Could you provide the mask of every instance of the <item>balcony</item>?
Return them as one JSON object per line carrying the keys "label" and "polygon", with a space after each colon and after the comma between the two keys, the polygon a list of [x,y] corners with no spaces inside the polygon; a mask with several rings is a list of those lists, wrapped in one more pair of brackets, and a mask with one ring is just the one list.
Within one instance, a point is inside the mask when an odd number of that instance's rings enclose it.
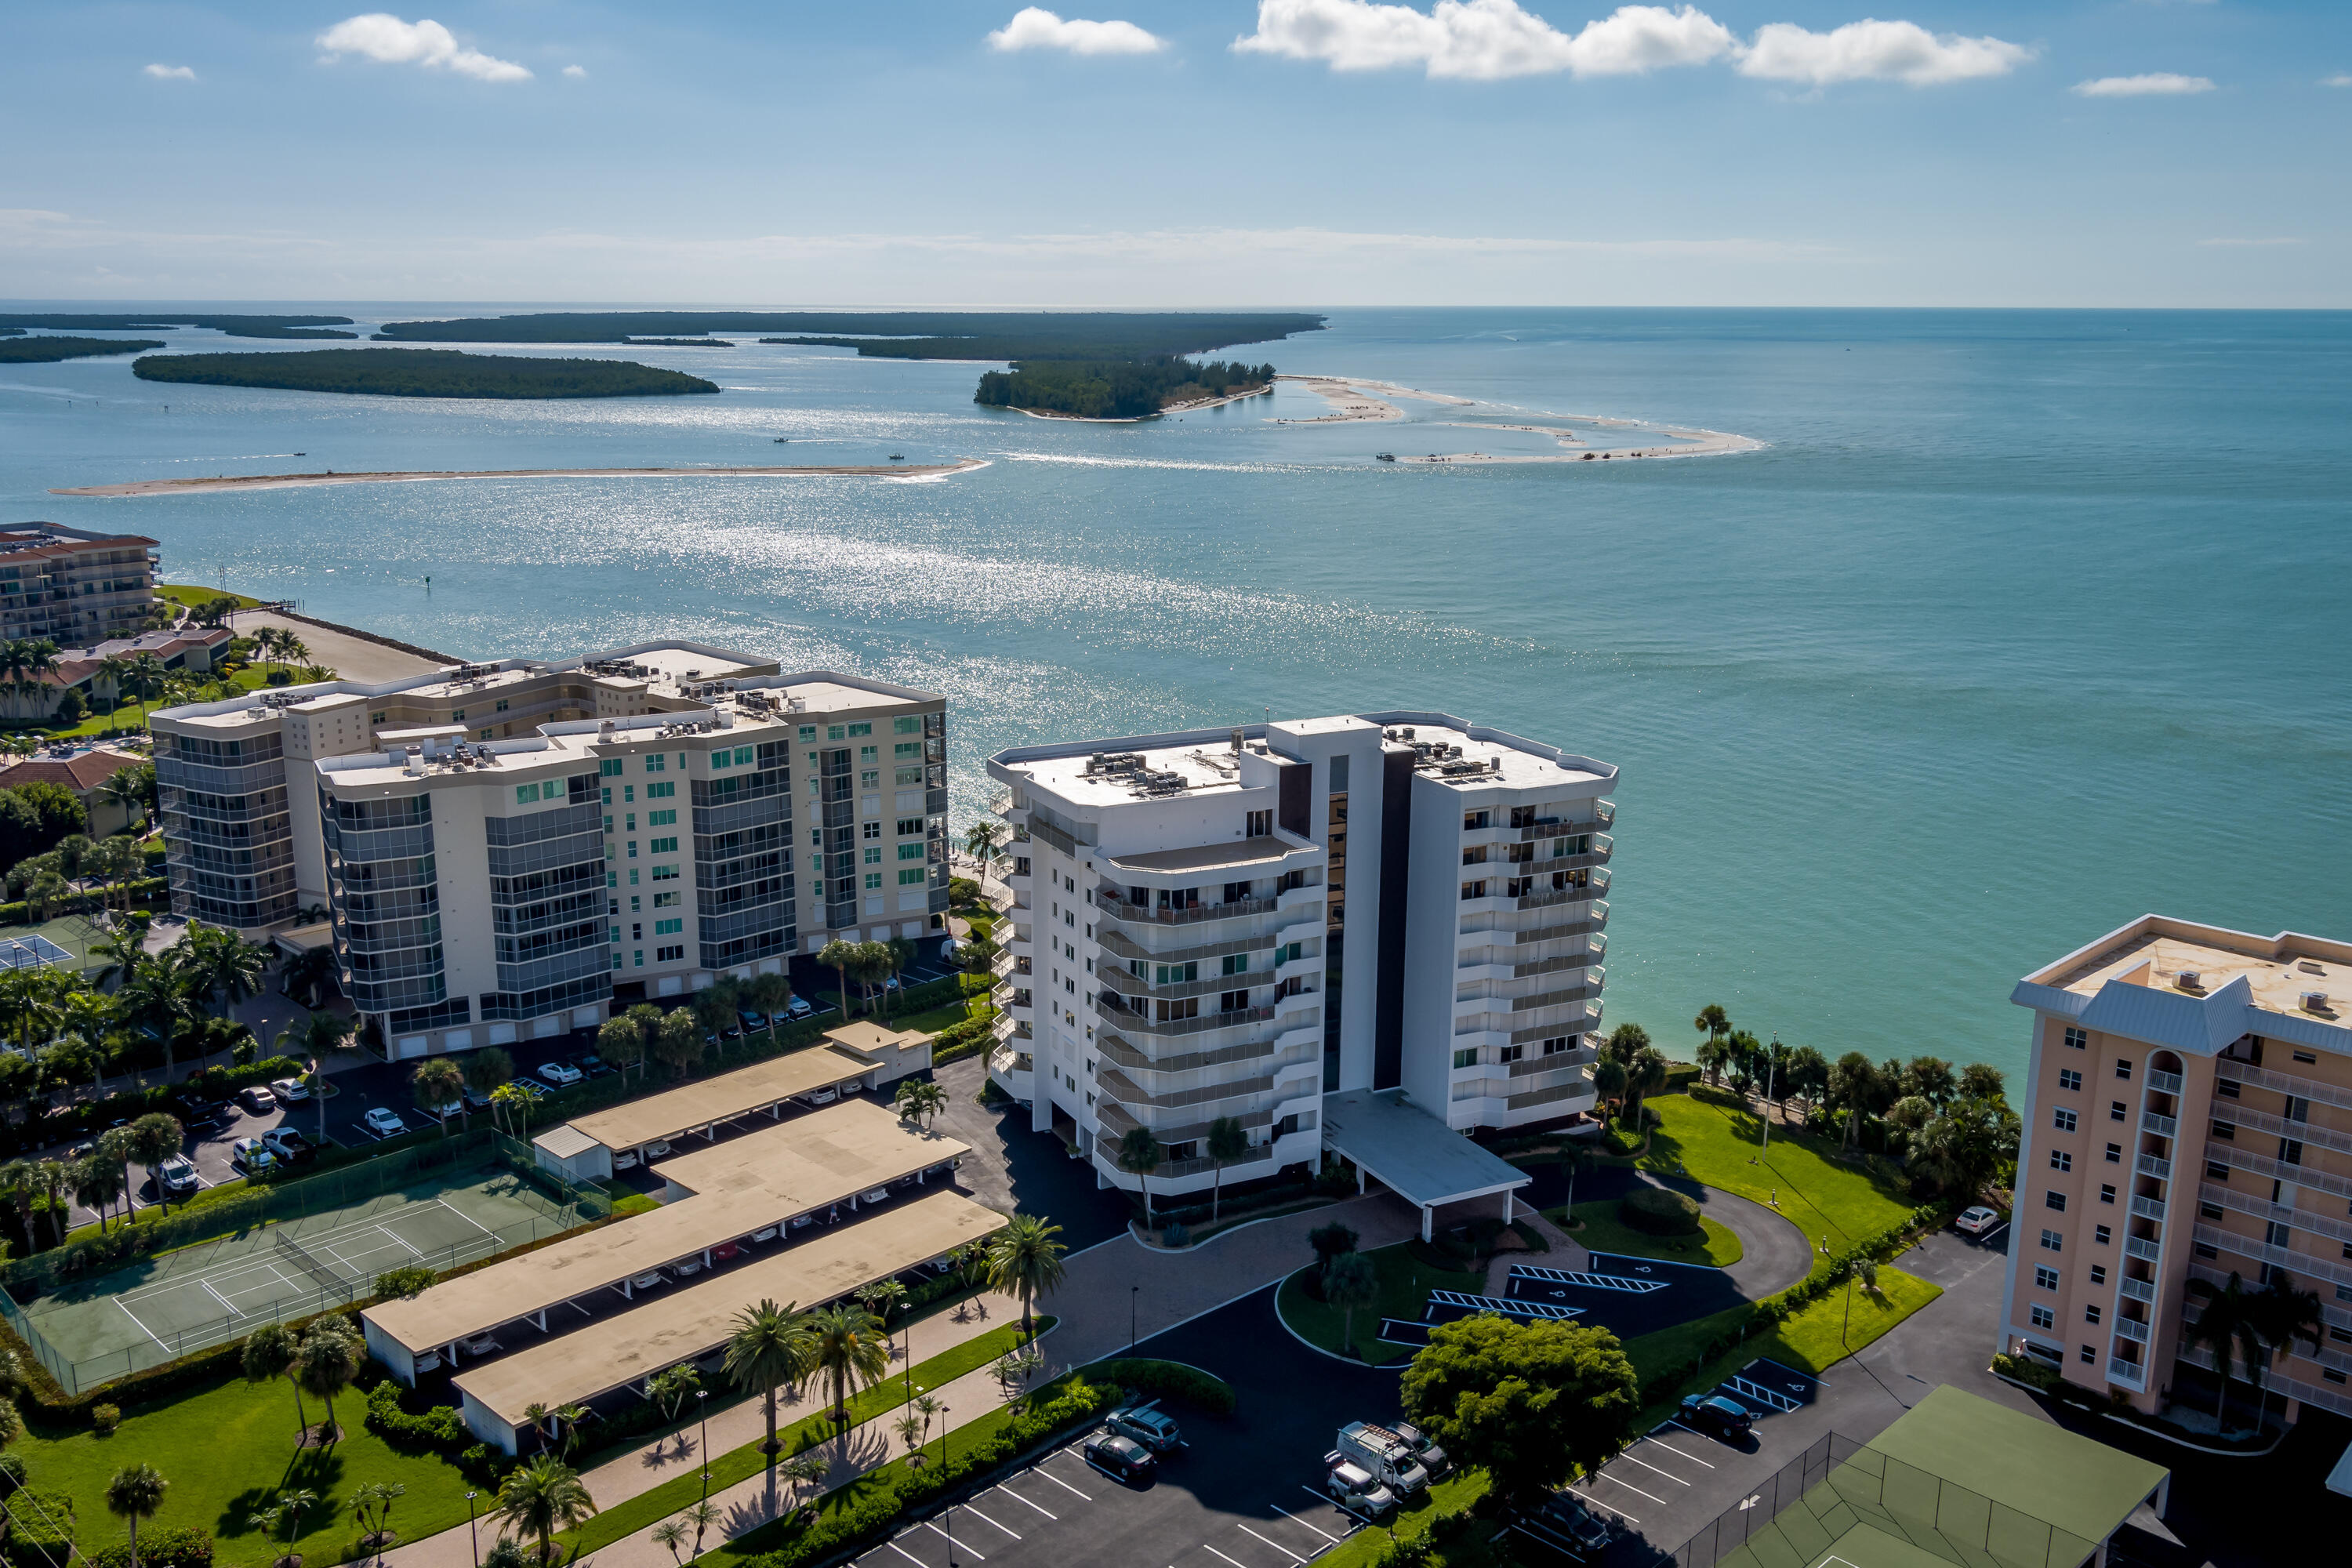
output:
{"label": "balcony", "polygon": [[1205,1013],[1192,1018],[1160,1021],[1144,1017],[1141,1014],[1108,1005],[1104,998],[1107,994],[1097,994],[1095,1011],[1108,1023],[1122,1031],[1162,1037],[1177,1037],[1246,1026],[1269,1020],[1276,1015],[1275,1007],[1256,1006],[1227,1012]]}
{"label": "balcony", "polygon": [[1506,1112],[1516,1112],[1538,1106],[1551,1108],[1548,1114],[1562,1114],[1594,1102],[1596,1092],[1588,1081],[1557,1085],[1508,1095],[1505,1100]]}
{"label": "balcony", "polygon": [[1290,1065],[1275,1061],[1284,1051],[1279,1040],[1253,1041],[1210,1049],[1156,1056],[1146,1053],[1118,1035],[1106,1030],[1098,1035],[1095,1047],[1101,1058],[1130,1072],[1175,1073],[1217,1067],[1237,1067],[1264,1064]]}
{"label": "balcony", "polygon": [[2151,1154],[2142,1153],[2136,1158],[2135,1170],[2137,1173],[2168,1181],[2171,1174],[2171,1163],[2169,1160]]}
{"label": "balcony", "polygon": [[2146,1388],[2145,1368],[2137,1363],[2126,1361],[2119,1356],[2111,1356],[2108,1363],[2108,1376],[2110,1381],[2138,1392]]}
{"label": "balcony", "polygon": [[2130,1212],[2137,1216],[2162,1222],[2166,1214],[2166,1204],[2161,1200],[2142,1196],[2134,1196],[2130,1204]]}
{"label": "balcony", "polygon": [[1197,904],[1180,908],[1150,909],[1128,903],[1121,893],[1106,884],[1097,889],[1097,905],[1106,919],[1127,924],[1158,928],[1192,925],[1252,916],[1275,910],[1279,900],[1272,897],[1252,898],[1228,902]]}
{"label": "balcony", "polygon": [[2122,1298],[2145,1303],[2153,1303],[2155,1297],[2155,1288],[2152,1282],[2127,1278],[2119,1280],[2119,1293]]}
{"label": "balcony", "polygon": [[1183,1110],[1254,1098],[1271,1092],[1276,1079],[1268,1075],[1189,1089],[1153,1093],[1146,1090],[1115,1067],[1099,1071],[1097,1081],[1101,1091],[1131,1110],[1140,1106],[1160,1110]]}
{"label": "balcony", "polygon": [[2127,1257],[2151,1262],[2160,1261],[2161,1249],[2160,1241],[2141,1237],[2126,1237],[2125,1241],[2125,1252]]}
{"label": "balcony", "polygon": [[2181,1075],[2151,1068],[2146,1075],[2146,1081],[2150,1089],[2158,1092],[2175,1095],[2180,1094],[2183,1085]]}
{"label": "balcony", "polygon": [[2118,1319],[2113,1326],[2117,1338],[2145,1344],[2150,1340],[2150,1324],[2128,1319]]}
{"label": "balcony", "polygon": [[1509,1063],[1509,1077],[1518,1079],[1552,1071],[1574,1068],[1580,1069],[1598,1059],[1597,1048],[1583,1046],[1548,1055],[1530,1058]]}
{"label": "balcony", "polygon": [[1560,819],[1545,819],[1525,826],[1517,831],[1521,841],[1531,841],[1548,838],[1605,832],[1613,825],[1613,802],[1595,801],[1596,816],[1590,821],[1574,821]]}
{"label": "balcony", "polygon": [[2143,1110],[2139,1120],[2139,1127],[2142,1131],[2172,1139],[2178,1135],[2178,1123],[2175,1118],[2148,1110]]}
{"label": "balcony", "polygon": [[2256,1067],[2225,1058],[2216,1064],[2221,1075],[2249,1085],[2342,1109],[2352,1110],[2352,1087],[2338,1087],[2316,1079]]}
{"label": "balcony", "polygon": [[2251,1129],[2342,1153],[2352,1153],[2352,1134],[2310,1121],[2297,1121],[2269,1112],[2231,1107],[2226,1110],[2220,1109],[2217,1101],[2216,1115],[2242,1128]]}

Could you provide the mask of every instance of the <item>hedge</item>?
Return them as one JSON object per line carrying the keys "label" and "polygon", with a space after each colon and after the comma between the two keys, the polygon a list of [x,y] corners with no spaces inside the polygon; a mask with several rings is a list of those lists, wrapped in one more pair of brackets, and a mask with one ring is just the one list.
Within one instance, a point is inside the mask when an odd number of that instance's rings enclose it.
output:
{"label": "hedge", "polygon": [[12,1568],[65,1568],[73,1555],[74,1504],[69,1493],[26,1488],[8,1500],[10,1523],[0,1554]]}
{"label": "hedge", "polygon": [[933,1038],[931,1062],[935,1068],[984,1051],[992,1044],[995,1020],[992,1017],[985,1019],[970,1019],[941,1031]]}
{"label": "hedge", "polygon": [[1213,1416],[1231,1416],[1237,1409],[1237,1395],[1232,1386],[1223,1380],[1187,1364],[1161,1360],[1120,1358],[1091,1363],[1083,1370],[1106,1381],[1115,1382],[1134,1394],[1154,1398],[1177,1398]]}
{"label": "hedge", "polygon": [[1620,1205],[1620,1217],[1633,1228],[1654,1236],[1684,1236],[1702,1231],[1700,1205],[1685,1194],[1663,1188],[1638,1186]]}
{"label": "hedge", "polygon": [[151,900],[166,890],[166,878],[160,876],[132,879],[104,891],[93,889],[48,901],[42,921],[34,920],[28,904],[22,900],[0,902],[0,926],[36,925],[62,914],[80,912],[110,905],[111,900],[127,893],[130,900]]}
{"label": "hedge", "polygon": [[[215,1548],[212,1533],[199,1527],[177,1526],[149,1530],[141,1535],[137,1560],[142,1568],[212,1568]],[[133,1568],[128,1540],[83,1555],[94,1568]]]}
{"label": "hedge", "polygon": [[368,1392],[363,1425],[396,1450],[411,1454],[434,1453],[455,1463],[470,1484],[486,1489],[495,1487],[506,1469],[515,1462],[501,1451],[476,1439],[454,1405],[436,1405],[419,1415],[404,1406],[408,1391],[388,1377]]}

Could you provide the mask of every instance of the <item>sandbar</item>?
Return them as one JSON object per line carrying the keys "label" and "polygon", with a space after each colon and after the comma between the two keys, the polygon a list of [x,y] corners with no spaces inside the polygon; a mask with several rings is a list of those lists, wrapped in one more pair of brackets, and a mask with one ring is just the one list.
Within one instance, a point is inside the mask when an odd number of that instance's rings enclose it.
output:
{"label": "sandbar", "polygon": [[434,470],[230,476],[150,479],[116,484],[52,489],[48,493],[69,496],[136,497],[211,490],[248,490],[328,485],[445,480],[554,478],[782,477],[838,477],[930,479],[956,475],[988,466],[982,459],[965,458],[952,464],[835,466],[761,466],[711,468],[541,468],[514,470]]}
{"label": "sandbar", "polygon": [[1384,382],[1340,376],[1281,374],[1276,380],[1296,382],[1322,396],[1334,406],[1334,413],[1310,418],[1273,420],[1277,424],[1299,424],[1402,420],[1404,413],[1385,399],[1394,396],[1462,406],[1475,406],[1475,400],[1406,387]]}
{"label": "sandbar", "polygon": [[1271,387],[1260,386],[1247,391],[1168,404],[1153,414],[1129,416],[1087,416],[1062,411],[1014,407],[1011,410],[1034,418],[1085,423],[1142,423],[1166,416],[1214,407],[1269,394]]}

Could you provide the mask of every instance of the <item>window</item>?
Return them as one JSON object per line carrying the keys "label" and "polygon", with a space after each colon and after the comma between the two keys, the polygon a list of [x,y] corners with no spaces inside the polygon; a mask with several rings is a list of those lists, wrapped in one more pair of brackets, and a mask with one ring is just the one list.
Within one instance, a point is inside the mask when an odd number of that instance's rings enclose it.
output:
{"label": "window", "polygon": [[919,841],[899,843],[897,847],[897,858],[901,861],[921,861],[925,856],[925,845]]}
{"label": "window", "polygon": [[2095,1364],[2097,1357],[2095,1346],[2086,1343],[2081,1345],[2079,1351],[2079,1361],[2086,1364]]}
{"label": "window", "polygon": [[[922,784],[923,773],[921,767],[901,766],[896,769],[895,782],[898,786],[913,786]],[[873,776],[878,781],[878,770]]]}
{"label": "window", "polygon": [[2207,1161],[2205,1170],[2207,1179],[2227,1184],[2230,1178],[2230,1166],[2224,1163],[2216,1161]]}
{"label": "window", "polygon": [[683,921],[681,917],[656,921],[656,935],[678,934],[682,933]]}
{"label": "window", "polygon": [[832,724],[827,727],[827,739],[833,741],[839,741],[845,738],[845,726],[841,724]]}
{"label": "window", "polygon": [[2304,1145],[2299,1140],[2281,1138],[2278,1158],[2283,1164],[2301,1165]]}
{"label": "window", "polygon": [[1250,992],[1246,988],[1221,993],[1219,1011],[1228,1013],[1247,1010],[1250,1005]]}
{"label": "window", "polygon": [[1247,973],[1250,968],[1249,953],[1227,954],[1220,960],[1220,973],[1226,975]]}
{"label": "window", "polygon": [[2034,1271],[2035,1285],[2038,1289],[2055,1290],[2060,1287],[2061,1276],[2057,1270],[2047,1266],[2036,1264]]}
{"label": "window", "polygon": [[667,771],[667,753],[655,752],[647,754],[645,759],[645,772],[651,773],[659,773]]}
{"label": "window", "polygon": [[645,962],[643,948],[634,949],[633,955],[633,966],[642,967]]}
{"label": "window", "polygon": [[1465,1068],[1477,1066],[1477,1052],[1475,1048],[1456,1049],[1453,1055],[1453,1066],[1456,1068]]}
{"label": "window", "polygon": [[893,732],[898,734],[913,734],[919,733],[921,727],[920,716],[908,715],[901,715],[893,720]]}
{"label": "window", "polygon": [[2086,1304],[2084,1310],[2084,1321],[2096,1326],[2101,1321],[2101,1308],[2095,1304]]}
{"label": "window", "polygon": [[2041,1247],[2054,1253],[2063,1251],[2063,1238],[2059,1232],[2046,1228],[2041,1230]]}
{"label": "window", "polygon": [[1513,1063],[1522,1059],[1524,1053],[1524,1046],[1520,1044],[1512,1044],[1498,1047],[1497,1061],[1504,1064]]}
{"label": "window", "polygon": [[804,724],[798,727],[798,739],[803,742],[812,742],[815,740],[817,735],[817,726],[811,724]]}
{"label": "window", "polygon": [[2225,1218],[2225,1211],[2221,1205],[2210,1203],[2200,1203],[2200,1215],[2202,1219],[2217,1221]]}
{"label": "window", "polygon": [[2291,1053],[2294,1062],[2306,1065],[2315,1065],[2317,1060],[2315,1053],[2299,1050],[2295,1050]]}
{"label": "window", "polygon": [[869,890],[879,890],[884,885],[882,875],[877,872],[866,874],[864,879],[864,887]]}
{"label": "window", "polygon": [[678,848],[678,839],[675,837],[652,838],[648,845],[648,854],[676,853]]}
{"label": "window", "polygon": [[2070,1091],[2079,1090],[2082,1086],[2082,1074],[2074,1069],[2062,1069],[2059,1074],[2059,1086],[2062,1090]]}
{"label": "window", "polygon": [[870,865],[880,864],[883,858],[881,850],[878,845],[866,847],[863,854],[863,863]]}
{"label": "window", "polygon": [[2128,1121],[2127,1108],[2123,1100],[2111,1101],[2109,1120],[2119,1122]]}
{"label": "window", "polygon": [[600,776],[606,777],[619,776],[623,770],[623,760],[619,758],[607,758],[600,761],[599,769]]}
{"label": "window", "polygon": [[1484,809],[1465,812],[1464,831],[1477,831],[1486,829],[1490,825],[1490,813]]}
{"label": "window", "polygon": [[2112,1184],[2103,1184],[2100,1190],[2100,1200],[2101,1204],[2113,1205],[2116,1201],[2116,1188]]}
{"label": "window", "polygon": [[2234,1124],[2216,1120],[2211,1126],[2211,1137],[2224,1141],[2234,1141],[2236,1128]]}
{"label": "window", "polygon": [[2216,1095],[2221,1098],[2238,1099],[2241,1095],[2241,1084],[2237,1081],[2225,1079],[2217,1079],[2215,1084]]}
{"label": "window", "polygon": [[1198,964],[1195,960],[1179,963],[1155,965],[1156,984],[1162,985],[1190,983],[1198,979]]}
{"label": "window", "polygon": [[2052,1168],[2061,1172],[2071,1172],[2071,1154],[2065,1151],[2053,1149],[2050,1154],[2050,1164]]}
{"label": "window", "polygon": [[2216,1260],[2219,1257],[2218,1248],[2209,1245],[2200,1243],[2194,1243],[2192,1247],[2194,1255],[2200,1259],[2208,1260]]}
{"label": "window", "polygon": [[2033,1328],[2046,1331],[2054,1328],[2054,1314],[2051,1308],[2041,1305],[2033,1305],[2030,1310],[2030,1321]]}
{"label": "window", "polygon": [[2095,1226],[2095,1243],[2103,1246],[2110,1244],[2112,1239],[2111,1228],[2104,1225]]}
{"label": "window", "polygon": [[673,890],[667,892],[657,893],[653,896],[654,908],[677,907],[683,895],[678,891]]}
{"label": "window", "polygon": [[676,785],[675,781],[661,781],[646,784],[646,793],[648,799],[658,798],[670,798],[675,796]]}
{"label": "window", "polygon": [[659,947],[656,952],[656,963],[668,963],[681,961],[685,955],[685,948],[682,943]]}
{"label": "window", "polygon": [[1486,885],[1483,881],[1463,881],[1460,886],[1460,899],[1465,902],[1484,897]]}
{"label": "window", "polygon": [[899,742],[894,746],[894,757],[903,760],[913,760],[919,761],[922,750],[920,742]]}
{"label": "window", "polygon": [[926,872],[923,868],[918,867],[899,870],[898,874],[898,884],[902,887],[921,885],[925,882]]}
{"label": "window", "polygon": [[[651,880],[658,882],[663,880],[677,879],[679,876],[679,870],[677,865],[658,865],[651,868]],[[633,880],[635,874],[632,871]]]}
{"label": "window", "polygon": [[677,821],[677,811],[673,808],[650,812],[646,816],[647,826],[674,826]]}
{"label": "window", "polygon": [[924,836],[925,828],[923,820],[919,817],[898,819],[896,824],[896,833],[898,837],[920,837]]}
{"label": "window", "polygon": [[[881,776],[879,769],[869,769],[860,773],[860,787],[864,789],[874,789],[879,787]],[[919,773],[919,770],[900,770],[902,774],[908,772],[915,772]]]}
{"label": "window", "polygon": [[2070,1109],[2059,1108],[2053,1110],[2053,1124],[2056,1130],[2064,1132],[2073,1132],[2077,1130],[2078,1121],[2076,1112]]}
{"label": "window", "polygon": [[2093,1265],[2090,1273],[2091,1283],[2095,1286],[2104,1286],[2107,1280],[2107,1273],[2105,1265]]}
{"label": "window", "polygon": [[[853,722],[848,725],[847,733],[850,738],[870,736],[872,732],[872,722]],[[738,762],[745,760],[739,755]]]}
{"label": "window", "polygon": [[2121,1163],[2122,1149],[2120,1144],[2110,1142],[2105,1145],[2105,1163]]}
{"label": "window", "polygon": [[2064,1212],[2067,1201],[2065,1194],[2054,1190],[2047,1190],[2045,1194],[2045,1208],[2056,1212]]}
{"label": "window", "polygon": [[625,803],[634,803],[636,797],[635,785],[624,785],[623,798]]}
{"label": "window", "polygon": [[1254,838],[1272,836],[1272,810],[1255,810],[1245,813],[1245,837]]}
{"label": "window", "polygon": [[731,767],[731,753],[726,747],[713,750],[709,754],[709,765],[713,771],[724,770]]}
{"label": "window", "polygon": [[2066,1047],[2077,1049],[2085,1049],[2087,1045],[2087,1036],[2085,1031],[2079,1027],[2069,1026],[2064,1030],[2063,1043]]}
{"label": "window", "polygon": [[879,755],[879,747],[871,745],[859,747],[859,759],[861,763],[877,762]]}
{"label": "window", "polygon": [[2118,1058],[2115,1064],[2115,1075],[2118,1079],[2128,1080],[2132,1075],[2132,1062],[2126,1058]]}

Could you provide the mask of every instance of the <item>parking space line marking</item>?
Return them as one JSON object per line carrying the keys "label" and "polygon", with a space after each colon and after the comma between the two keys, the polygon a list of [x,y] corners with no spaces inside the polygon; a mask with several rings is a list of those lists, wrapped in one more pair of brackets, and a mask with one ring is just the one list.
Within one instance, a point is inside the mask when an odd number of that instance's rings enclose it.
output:
{"label": "parking space line marking", "polygon": [[1710,1469],[1715,1469],[1716,1466],[1697,1457],[1675,1448],[1652,1435],[1646,1440],[1669,1452]]}
{"label": "parking space line marking", "polygon": [[1203,1543],[1203,1549],[1210,1552],[1235,1568],[1246,1568],[1246,1565],[1241,1563],[1211,1545]]}
{"label": "parking space line marking", "polygon": [[1665,1506],[1665,1500],[1659,1498],[1612,1476],[1609,1476],[1606,1471],[1596,1473],[1595,1479],[1608,1479],[1615,1484],[1627,1489],[1633,1490],[1639,1495]]}
{"label": "parking space line marking", "polygon": [[1621,1460],[1634,1463],[1688,1487],[1691,1483],[1664,1469],[1633,1458],[1629,1452],[1619,1455]]}
{"label": "parking space line marking", "polygon": [[1370,1519],[1311,1487],[1302,1484],[1301,1489],[1318,1500],[1318,1503],[1327,1503],[1338,1509],[1360,1524],[1370,1526],[1373,1521]]}
{"label": "parking space line marking", "polygon": [[979,1510],[969,1502],[963,1505],[966,1511],[986,1522],[1015,1540],[1022,1540],[1021,1536]]}
{"label": "parking space line marking", "polygon": [[[953,1538],[929,1521],[922,1521],[923,1526],[950,1542],[951,1547],[954,1543]],[[987,1558],[966,1542],[962,1549],[974,1559],[984,1562]]]}
{"label": "parking space line marking", "polygon": [[1022,1502],[1051,1520],[1057,1521],[1058,1517],[1018,1493],[1012,1492],[1007,1486],[1000,1486],[992,1490]]}
{"label": "parking space line marking", "polygon": [[1044,1469],[1041,1465],[1032,1468],[1031,1473],[1055,1483],[1080,1497],[1084,1500],[1091,1500],[1090,1495],[1087,1494]]}
{"label": "parking space line marking", "polygon": [[1304,1564],[1307,1559],[1274,1542],[1244,1523],[1239,1526],[1246,1532],[1252,1534],[1255,1538],[1283,1552],[1296,1563]]}
{"label": "parking space line marking", "polygon": [[1279,1504],[1269,1504],[1276,1511],[1321,1536],[1328,1542],[1337,1543],[1344,1538],[1331,1536],[1308,1521],[1282,1509]]}
{"label": "parking space line marking", "polygon": [[885,1545],[910,1563],[917,1564],[917,1568],[928,1568],[919,1559],[906,1552],[893,1542],[885,1542]]}
{"label": "parking space line marking", "polygon": [[[1641,1521],[1630,1515],[1623,1515],[1621,1510],[1611,1508],[1611,1511],[1625,1521],[1626,1522],[1638,1525]],[[1581,1489],[1571,1487],[1570,1490],[1578,1490],[1581,1493]],[[1600,1503],[1600,1500],[1593,1498],[1590,1500]],[[1610,1507],[1606,1504],[1601,1504],[1603,1507]],[[1590,1496],[1589,1492],[1580,1494]],[[1516,1526],[1513,1528],[1519,1528]]]}

